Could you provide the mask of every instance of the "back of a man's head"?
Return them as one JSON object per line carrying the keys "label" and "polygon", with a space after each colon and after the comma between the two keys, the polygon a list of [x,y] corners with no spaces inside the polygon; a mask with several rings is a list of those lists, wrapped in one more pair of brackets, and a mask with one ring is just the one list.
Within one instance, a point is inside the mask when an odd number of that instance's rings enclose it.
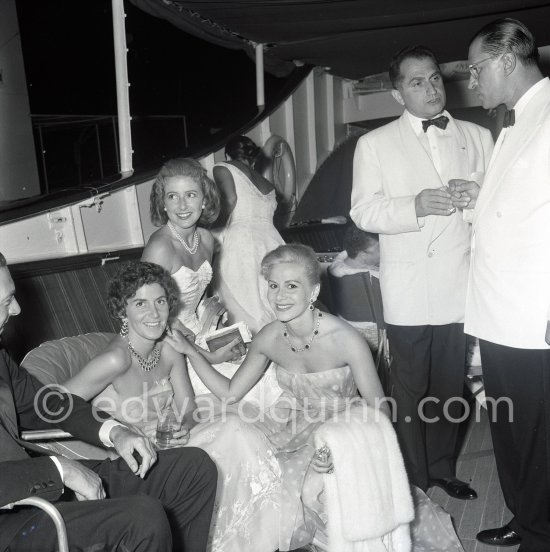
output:
{"label": "back of a man's head", "polygon": [[539,53],[534,36],[522,22],[511,18],[504,18],[492,22],[481,28],[473,37],[470,42],[470,46],[476,39],[480,39],[483,51],[490,55],[495,56],[507,53],[511,53],[525,66],[538,66],[539,58]]}

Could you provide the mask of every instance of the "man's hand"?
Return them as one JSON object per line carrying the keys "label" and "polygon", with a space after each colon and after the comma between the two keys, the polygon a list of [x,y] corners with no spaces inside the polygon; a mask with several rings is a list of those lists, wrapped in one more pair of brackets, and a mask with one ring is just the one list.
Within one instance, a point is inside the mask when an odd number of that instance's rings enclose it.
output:
{"label": "man's hand", "polygon": [[546,329],[545,340],[548,345],[550,345],[550,321],[548,321],[547,324]]}
{"label": "man's hand", "polygon": [[125,460],[132,472],[143,479],[150,468],[157,461],[157,453],[151,441],[146,437],[140,435],[125,426],[118,425],[112,428],[109,437],[119,455]]}
{"label": "man's hand", "polygon": [[473,209],[475,206],[479,194],[480,188],[478,182],[459,179],[453,179],[449,181],[449,189],[451,192],[453,208],[462,209]]}
{"label": "man's hand", "polygon": [[57,458],[62,466],[64,485],[75,492],[77,499],[81,501],[86,500],[95,500],[104,499],[106,495],[100,478],[95,472],[75,461],[60,456]]}
{"label": "man's hand", "polygon": [[447,216],[453,213],[455,210],[452,204],[451,195],[445,186],[438,189],[423,189],[415,198],[415,208],[417,217],[425,217],[429,215],[434,215]]}

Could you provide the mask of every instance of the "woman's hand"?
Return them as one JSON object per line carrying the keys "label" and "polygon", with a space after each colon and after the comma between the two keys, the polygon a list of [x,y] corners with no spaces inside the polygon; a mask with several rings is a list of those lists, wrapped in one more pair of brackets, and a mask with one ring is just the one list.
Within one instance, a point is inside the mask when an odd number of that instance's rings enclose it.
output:
{"label": "woman's hand", "polygon": [[168,328],[166,334],[164,341],[167,343],[175,350],[180,353],[188,356],[193,354],[197,352],[197,346],[195,346],[194,341],[192,341],[186,336],[178,329],[174,328]]}
{"label": "woman's hand", "polygon": [[226,345],[212,352],[206,351],[202,355],[212,364],[219,364],[223,362],[235,362],[241,359],[246,352],[246,348],[240,339],[237,337]]}
{"label": "woman's hand", "polygon": [[184,446],[189,442],[190,436],[190,429],[188,425],[182,424],[179,430],[174,431],[170,440],[170,447],[180,447]]}
{"label": "woman's hand", "polygon": [[316,450],[311,463],[311,468],[318,473],[333,473],[334,469],[331,453],[329,448],[326,445]]}
{"label": "woman's hand", "polygon": [[174,330],[178,330],[181,334],[189,340],[194,342],[196,337],[193,331],[184,325],[180,320],[176,318],[176,319],[172,320],[167,328],[167,333]]}

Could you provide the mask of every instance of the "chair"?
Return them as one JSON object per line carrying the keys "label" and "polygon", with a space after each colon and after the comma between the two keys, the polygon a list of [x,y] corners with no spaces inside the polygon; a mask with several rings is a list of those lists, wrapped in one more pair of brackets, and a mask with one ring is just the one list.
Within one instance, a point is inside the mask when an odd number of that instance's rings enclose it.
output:
{"label": "chair", "polygon": [[[391,358],[388,339],[384,321],[383,306],[379,279],[371,276],[370,272],[365,271],[339,277],[333,275],[329,268],[327,272],[329,285],[333,304],[333,312],[350,323],[359,322],[371,322],[376,324],[376,334],[373,341],[367,334],[366,338],[376,355],[375,364],[385,392],[389,392],[389,373],[391,362]],[[375,347],[372,346],[374,340]]]}
{"label": "chair", "polygon": [[64,521],[58,509],[52,504],[46,500],[38,497],[29,497],[0,507],[0,509],[12,509],[19,506],[33,506],[42,509],[53,521],[57,533],[58,543],[58,552],[69,552],[68,540]]}
{"label": "chair", "polygon": [[[61,383],[76,373],[92,358],[101,351],[112,338],[114,334],[106,333],[91,333],[83,335],[60,339],[47,342],[29,352],[22,361],[21,366],[46,385],[50,384]],[[112,453],[104,449],[73,439],[70,434],[61,430],[22,431],[21,439],[31,441],[37,441],[40,446],[67,457],[76,459],[85,458],[94,458],[101,459],[110,457]],[[0,509],[12,509],[21,506],[33,506],[42,509],[52,520],[56,530],[58,542],[58,552],[69,552],[69,548],[65,523],[62,516],[57,508],[47,500],[37,497],[29,497],[0,507]],[[59,439],[69,439],[62,443]]]}
{"label": "chair", "polygon": [[[91,359],[104,350],[115,334],[99,332],[95,332],[46,342],[29,352],[21,362],[21,366],[45,385],[61,384],[79,372]],[[50,430],[24,431],[21,436],[23,440],[34,441],[42,447],[62,456],[73,459],[104,459],[117,457],[112,451],[74,439],[70,434],[58,429]]]}

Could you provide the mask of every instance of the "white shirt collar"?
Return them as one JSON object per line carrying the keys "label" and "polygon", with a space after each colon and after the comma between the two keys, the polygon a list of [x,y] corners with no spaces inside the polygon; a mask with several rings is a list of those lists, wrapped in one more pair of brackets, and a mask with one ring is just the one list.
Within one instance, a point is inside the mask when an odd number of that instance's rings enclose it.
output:
{"label": "white shirt collar", "polygon": [[[426,120],[426,118],[420,118],[414,115],[407,110],[404,111],[416,135],[418,136],[424,133],[422,125],[422,121]],[[430,118],[435,118],[444,115],[450,119],[452,118],[449,113],[445,109],[442,112],[435,116]],[[443,132],[443,129],[437,129]]]}
{"label": "white shirt collar", "polygon": [[513,108],[515,113],[514,114],[517,121],[517,118],[525,108],[529,102],[536,94],[546,83],[550,78],[546,77],[540,80],[525,92],[516,103]]}

